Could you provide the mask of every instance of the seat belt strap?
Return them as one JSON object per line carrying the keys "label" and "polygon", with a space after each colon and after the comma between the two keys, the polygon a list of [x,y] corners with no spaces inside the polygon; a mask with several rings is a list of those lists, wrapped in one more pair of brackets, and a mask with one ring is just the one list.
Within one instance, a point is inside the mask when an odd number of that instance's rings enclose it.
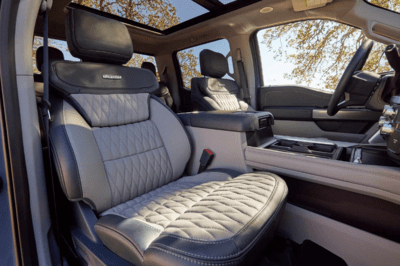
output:
{"label": "seat belt strap", "polygon": [[240,83],[243,94],[244,99],[246,103],[250,105],[251,103],[251,98],[249,90],[246,76],[245,71],[243,59],[242,57],[240,48],[239,47],[236,51],[236,60],[240,78]]}
{"label": "seat belt strap", "polygon": [[48,39],[48,13],[53,5],[53,0],[43,0],[40,9],[43,16],[43,62],[42,71],[44,87],[43,95],[38,104],[40,109],[40,113],[42,116],[40,120],[42,123],[42,131],[44,143],[42,143],[43,149],[43,155],[45,170],[45,174],[47,182],[47,190],[50,195],[49,195],[52,199],[52,204],[50,204],[51,210],[52,223],[55,237],[59,247],[59,265],[63,265],[62,244],[62,239],[59,226],[59,222],[57,212],[57,206],[55,190],[55,183],[52,165],[52,160],[49,136],[49,126],[51,121],[49,95],[49,62]]}

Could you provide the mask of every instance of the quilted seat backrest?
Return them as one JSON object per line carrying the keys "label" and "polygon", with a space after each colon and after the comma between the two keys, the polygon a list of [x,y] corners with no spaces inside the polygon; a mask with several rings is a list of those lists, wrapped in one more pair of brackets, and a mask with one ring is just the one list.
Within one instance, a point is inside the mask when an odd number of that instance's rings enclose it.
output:
{"label": "quilted seat backrest", "polygon": [[243,93],[236,81],[222,78],[224,76],[229,72],[228,62],[224,55],[205,49],[200,54],[200,62],[201,72],[204,77],[198,78],[193,78],[191,81],[191,98],[195,108],[201,111],[223,110],[226,111],[246,111],[252,109],[243,100]]}
{"label": "quilted seat backrest", "polygon": [[[72,201],[83,200],[99,213],[158,188],[181,177],[191,154],[190,142],[184,127],[174,113],[157,98],[150,95],[158,89],[158,82],[152,71],[121,66],[131,58],[133,49],[129,33],[123,24],[80,10],[71,10],[67,17],[67,39],[71,52],[89,62],[52,61],[50,65],[51,109],[53,120],[50,126],[50,133],[53,156],[62,188],[68,199]],[[88,42],[87,35],[93,36]],[[86,27],[90,21],[91,27]]]}
{"label": "quilted seat backrest", "polygon": [[158,188],[181,177],[191,153],[189,139],[179,120],[174,115],[162,102],[146,93],[137,94],[73,94],[69,96],[68,100],[56,97],[52,99],[54,119],[51,125],[51,135],[58,173],[65,193],[70,200],[84,200],[99,212],[103,211]]}
{"label": "quilted seat backrest", "polygon": [[236,82],[232,80],[216,78],[202,77],[204,78],[196,78],[192,79],[192,95],[198,95],[208,97],[210,98],[218,104],[218,110],[224,110],[228,111],[241,109],[239,102],[240,93],[240,89]]}

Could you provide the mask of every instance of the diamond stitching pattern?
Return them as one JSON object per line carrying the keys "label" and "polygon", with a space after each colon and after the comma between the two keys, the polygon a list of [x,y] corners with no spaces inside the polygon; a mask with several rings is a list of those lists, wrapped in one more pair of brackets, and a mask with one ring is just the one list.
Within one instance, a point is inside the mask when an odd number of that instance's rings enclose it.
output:
{"label": "diamond stitching pattern", "polygon": [[125,202],[164,185],[172,181],[173,177],[172,167],[167,153],[157,128],[153,121],[149,120],[137,123],[112,127],[93,128],[93,133],[102,156],[111,190],[111,201],[112,207]]}
{"label": "diamond stitching pattern", "polygon": [[114,94],[106,95],[84,94],[75,94],[71,96],[79,103],[90,119],[93,127],[100,127],[113,126],[133,123],[146,120],[149,118],[148,94],[141,93],[143,94]]}
{"label": "diamond stitching pattern", "polygon": [[265,174],[249,173],[228,181],[219,181],[204,183],[184,182],[185,178],[178,180],[111,209],[101,215],[114,214],[137,219],[165,228],[162,234],[167,234],[192,239],[208,241],[217,241],[232,237],[246,225],[252,218],[256,216],[268,201],[276,184],[276,179]]}
{"label": "diamond stitching pattern", "polygon": [[226,111],[236,110],[240,110],[240,106],[237,99],[235,95],[227,95],[223,94],[221,95],[211,95],[214,100],[222,107],[222,110],[228,110]]}

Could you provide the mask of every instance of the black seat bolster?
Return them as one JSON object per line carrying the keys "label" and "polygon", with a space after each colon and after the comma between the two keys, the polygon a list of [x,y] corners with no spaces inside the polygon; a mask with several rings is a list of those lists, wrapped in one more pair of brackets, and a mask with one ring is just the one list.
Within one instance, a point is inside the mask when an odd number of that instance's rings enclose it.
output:
{"label": "black seat bolster", "polygon": [[144,252],[153,241],[161,234],[162,230],[158,228],[154,227],[149,224],[133,218],[127,219],[117,215],[113,215],[109,214],[100,218],[95,226],[95,230],[106,247],[112,247],[112,250],[119,256],[127,260],[135,263],[135,265],[141,265],[143,261]]}

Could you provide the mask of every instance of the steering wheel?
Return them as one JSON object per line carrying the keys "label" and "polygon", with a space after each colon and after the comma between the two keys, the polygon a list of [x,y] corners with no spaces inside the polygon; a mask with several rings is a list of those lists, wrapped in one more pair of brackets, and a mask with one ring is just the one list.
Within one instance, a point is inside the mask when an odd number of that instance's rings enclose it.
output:
{"label": "steering wheel", "polygon": [[343,74],[331,98],[330,102],[328,106],[327,114],[330,116],[334,116],[339,110],[343,108],[346,101],[339,103],[345,93],[346,88],[348,85],[355,71],[358,71],[362,69],[366,62],[374,44],[373,40],[365,40],[362,44],[357,50]]}

